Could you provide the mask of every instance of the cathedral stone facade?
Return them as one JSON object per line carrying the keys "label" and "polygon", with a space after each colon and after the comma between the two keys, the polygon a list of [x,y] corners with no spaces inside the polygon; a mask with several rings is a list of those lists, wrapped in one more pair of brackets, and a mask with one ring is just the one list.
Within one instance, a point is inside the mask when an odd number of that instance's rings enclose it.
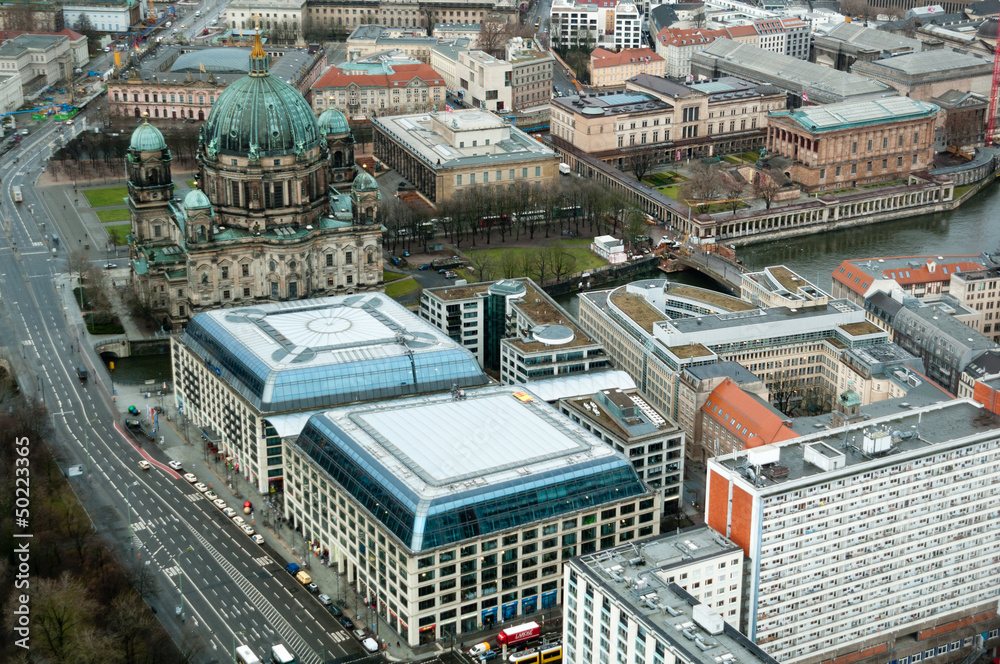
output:
{"label": "cathedral stone facade", "polygon": [[197,187],[181,201],[174,198],[170,152],[161,133],[146,121],[134,131],[126,158],[131,229],[130,251],[134,289],[166,329],[181,328],[200,310],[382,289],[381,225],[377,221],[380,193],[373,177],[355,166],[351,131],[343,114],[331,108],[317,119],[305,99],[291,86],[268,72],[268,57],[257,38],[248,76],[233,82],[219,97],[199,134]]}

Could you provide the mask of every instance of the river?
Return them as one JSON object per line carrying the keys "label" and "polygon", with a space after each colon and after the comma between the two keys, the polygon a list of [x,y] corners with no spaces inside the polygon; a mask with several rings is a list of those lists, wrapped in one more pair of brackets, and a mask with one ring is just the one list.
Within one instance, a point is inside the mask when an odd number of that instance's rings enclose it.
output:
{"label": "river", "polygon": [[954,211],[863,226],[736,248],[737,254],[747,268],[755,270],[768,266],[783,264],[825,289],[830,289],[832,272],[843,259],[914,255],[976,254],[986,251],[996,251],[1000,245],[1000,188],[994,184]]}

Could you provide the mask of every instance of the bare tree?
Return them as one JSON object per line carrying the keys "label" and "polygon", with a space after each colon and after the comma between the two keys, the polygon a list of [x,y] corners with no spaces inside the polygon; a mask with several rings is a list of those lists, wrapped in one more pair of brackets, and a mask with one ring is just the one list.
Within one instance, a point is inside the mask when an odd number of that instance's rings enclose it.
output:
{"label": "bare tree", "polygon": [[636,180],[641,182],[643,178],[652,168],[657,162],[657,158],[653,151],[637,151],[628,155],[626,159],[629,170],[631,170]]}
{"label": "bare tree", "polygon": [[732,172],[723,174],[722,183],[722,187],[729,206],[734,214],[736,213],[746,190],[747,184],[743,178],[737,173]]}
{"label": "bare tree", "polygon": [[692,165],[689,177],[681,186],[680,191],[681,197],[687,205],[701,209],[706,207],[709,203],[718,199],[723,189],[723,185],[720,168],[713,164],[709,164],[699,161]]}
{"label": "bare tree", "polygon": [[[472,267],[477,276],[477,281],[488,281],[492,280],[495,268],[494,260],[488,251],[477,251],[471,253],[470,259]],[[501,257],[509,253],[509,250],[502,253]]]}
{"label": "bare tree", "polygon": [[483,19],[480,24],[481,28],[477,42],[477,48],[495,57],[502,58],[505,54],[505,48],[507,40],[508,28],[507,22],[497,15],[492,15]]}
{"label": "bare tree", "polygon": [[787,180],[783,175],[772,170],[768,169],[767,171],[756,171],[754,174],[752,188],[754,197],[764,201],[766,209],[770,209],[772,202],[780,189]]}
{"label": "bare tree", "polygon": [[35,643],[37,648],[54,661],[64,662],[73,649],[76,639],[88,628],[90,619],[97,613],[98,607],[90,597],[83,583],[73,578],[69,572],[63,572],[59,579],[50,579],[42,578],[35,581],[32,599],[32,620],[36,636]]}
{"label": "bare tree", "polygon": [[521,273],[523,266],[521,260],[521,256],[522,250],[507,249],[500,254],[498,269],[500,276],[505,279],[509,279],[526,275]]}
{"label": "bare tree", "polygon": [[553,246],[548,249],[549,253],[549,263],[550,269],[556,281],[561,281],[563,277],[571,273],[576,265],[576,260],[573,255],[565,251],[562,246]]}
{"label": "bare tree", "polygon": [[146,654],[148,638],[158,624],[139,596],[131,589],[118,595],[111,603],[109,619],[111,629],[119,648],[123,664],[138,664],[142,655]]}
{"label": "bare tree", "polygon": [[646,220],[645,215],[641,210],[635,207],[630,207],[625,212],[623,223],[623,233],[625,242],[634,252],[639,246],[645,237],[648,224]]}

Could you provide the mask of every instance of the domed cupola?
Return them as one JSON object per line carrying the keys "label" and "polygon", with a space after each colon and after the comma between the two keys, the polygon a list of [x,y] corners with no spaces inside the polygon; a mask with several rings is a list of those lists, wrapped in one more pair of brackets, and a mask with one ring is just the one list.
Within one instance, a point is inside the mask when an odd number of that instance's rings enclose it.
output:
{"label": "domed cupola", "polygon": [[190,211],[211,208],[211,202],[205,193],[197,188],[190,191],[185,197],[183,203],[184,207]]}
{"label": "domed cupola", "polygon": [[167,146],[164,138],[161,132],[155,127],[148,122],[148,118],[145,118],[132,134],[129,149],[138,152],[150,152],[163,150],[167,150]]}
{"label": "domed cupola", "polygon": [[375,192],[379,190],[378,185],[374,177],[367,172],[368,171],[361,170],[352,183],[352,190],[356,192]]}
{"label": "domed cupola", "polygon": [[344,113],[335,108],[328,108],[319,116],[318,123],[324,135],[343,135],[350,134],[351,132],[348,122]]}
{"label": "domed cupola", "polygon": [[219,95],[202,130],[201,140],[206,158],[213,162],[220,155],[244,156],[255,162],[263,157],[275,157],[292,154],[298,155],[318,146],[322,139],[316,117],[308,103],[294,87],[269,72],[269,57],[262,47],[258,29],[250,59],[249,75],[234,81]]}

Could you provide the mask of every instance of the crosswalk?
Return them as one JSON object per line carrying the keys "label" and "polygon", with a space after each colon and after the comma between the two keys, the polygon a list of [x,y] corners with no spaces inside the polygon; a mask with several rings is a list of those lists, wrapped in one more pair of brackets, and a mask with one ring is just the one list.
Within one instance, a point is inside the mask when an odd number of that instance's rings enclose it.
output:
{"label": "crosswalk", "polygon": [[202,499],[203,495],[200,493],[196,493],[192,494],[186,494],[186,497],[189,501],[194,502]]}
{"label": "crosswalk", "polygon": [[264,555],[254,559],[257,564],[264,567],[274,562],[269,556]]}
{"label": "crosswalk", "polygon": [[290,648],[299,655],[298,661],[302,664],[321,664],[322,658],[302,639],[285,618],[252,583],[199,532],[195,530],[191,533],[200,541],[206,552],[210,554],[246,595],[251,604],[260,612]]}
{"label": "crosswalk", "polygon": [[350,638],[345,630],[337,630],[330,633],[331,639],[337,642],[348,640]]}

